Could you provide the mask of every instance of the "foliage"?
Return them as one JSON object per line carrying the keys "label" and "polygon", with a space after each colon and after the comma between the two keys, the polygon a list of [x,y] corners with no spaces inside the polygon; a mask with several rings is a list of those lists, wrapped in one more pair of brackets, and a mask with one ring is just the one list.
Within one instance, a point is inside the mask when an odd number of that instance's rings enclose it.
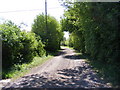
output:
{"label": "foliage", "polygon": [[[68,8],[64,15],[65,18],[62,19],[62,29],[71,33],[70,40],[70,45],[74,47],[76,49],[80,51],[84,52],[88,54],[95,60],[102,63],[102,64],[104,63],[105,65],[109,64],[113,64],[115,65],[119,63],[120,65],[120,60],[119,62],[120,56],[120,36],[119,23],[118,19],[120,18],[119,9],[120,8],[119,3],[102,3],[98,2],[94,3],[80,2],[82,3],[75,3],[68,7]],[[117,67],[118,72],[115,73],[119,74],[120,67]],[[120,77],[119,80],[120,82]]]}
{"label": "foliage", "polygon": [[42,41],[45,45],[45,49],[48,51],[53,51],[54,49],[54,51],[59,49],[60,47],[60,43],[62,39],[63,35],[62,31],[61,30],[60,26],[57,20],[53,17],[48,15],[47,18],[47,28],[46,25],[46,21],[45,23],[46,18],[44,17],[47,17],[43,14],[39,14],[41,15],[37,15],[36,19],[34,20],[34,24],[32,26],[32,32],[33,32],[38,36],[40,36]]}
{"label": "foliage", "polygon": [[62,42],[61,40],[61,45],[64,46],[69,46],[69,39],[66,39],[64,36]]}
{"label": "foliage", "polygon": [[14,64],[10,69],[9,67],[9,71],[5,72],[7,71],[2,72],[3,76],[2,78],[11,78],[15,79],[25,75],[27,73],[32,69],[30,68],[33,68],[34,67],[42,64],[48,60],[54,56],[52,56],[48,55],[50,56],[45,57],[47,56],[43,57],[34,57],[33,61],[29,63],[25,64],[27,63],[19,64]]}
{"label": "foliage", "polygon": [[[71,31],[71,37],[73,40],[73,46],[77,49],[81,49],[85,50],[85,52],[90,54],[93,57],[98,60],[102,60],[105,62],[110,62],[114,61],[118,62],[118,61],[117,57],[119,56],[120,42],[119,40],[120,36],[118,35],[119,31],[118,28],[119,8],[119,4],[117,3],[75,3],[74,5],[69,8],[68,9],[65,13],[65,18],[62,20],[65,21],[62,26],[62,29],[66,31],[67,29],[70,33]],[[86,48],[84,49],[82,48]],[[116,56],[115,55],[116,52]],[[114,58],[116,57],[116,59]],[[111,59],[112,57],[112,61]]]}
{"label": "foliage", "polygon": [[40,40],[38,41],[36,38],[34,33],[30,33],[29,31],[29,33],[20,31],[20,30],[15,24],[10,21],[6,23],[0,25],[0,32],[2,32],[2,59],[3,70],[9,69],[11,67],[15,64],[16,64],[20,63],[19,64],[31,62],[35,56],[40,55],[38,56],[43,56],[45,54],[45,50],[43,48],[44,46]]}

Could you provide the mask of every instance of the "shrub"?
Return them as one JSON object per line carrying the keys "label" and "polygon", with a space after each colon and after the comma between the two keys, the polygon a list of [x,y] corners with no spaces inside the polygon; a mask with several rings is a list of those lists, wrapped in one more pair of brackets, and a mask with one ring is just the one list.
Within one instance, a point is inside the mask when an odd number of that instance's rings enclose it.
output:
{"label": "shrub", "polygon": [[9,68],[15,64],[16,64],[20,63],[19,64],[31,62],[35,56],[41,56],[45,55],[44,45],[42,44],[41,40],[37,40],[34,33],[29,32],[29,33],[21,31],[20,30],[17,26],[10,22],[7,23],[1,24],[0,26],[0,30],[2,33],[2,60],[3,69],[5,69],[5,70]]}

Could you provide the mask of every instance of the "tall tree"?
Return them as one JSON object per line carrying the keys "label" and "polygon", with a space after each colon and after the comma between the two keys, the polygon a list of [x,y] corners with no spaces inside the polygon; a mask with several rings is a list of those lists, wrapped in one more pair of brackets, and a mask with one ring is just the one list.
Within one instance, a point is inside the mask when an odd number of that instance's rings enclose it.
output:
{"label": "tall tree", "polygon": [[[45,17],[46,18],[44,14],[39,14],[41,15],[37,15],[36,19],[34,20],[34,24],[32,26],[32,30],[35,34],[36,32],[36,35],[40,36],[42,41],[45,45],[45,49],[49,51],[54,51],[60,49],[60,43],[62,39],[63,35],[62,31],[61,30],[60,25],[57,20],[53,17],[49,15],[47,17],[47,25],[46,25],[45,21],[46,23],[45,19],[46,21]],[[47,26],[47,28],[45,27]]]}
{"label": "tall tree", "polygon": [[[104,77],[105,75],[106,77],[104,78],[108,78],[109,81],[110,77],[112,81],[116,81],[120,83],[120,75],[119,77],[120,71],[120,65],[119,67],[120,61],[120,31],[119,29],[120,7],[119,3],[114,3],[110,2],[104,3],[98,2],[94,3],[82,2],[77,2],[69,6],[64,15],[65,18],[62,19],[62,29],[71,33],[70,40],[70,45],[74,47],[76,49],[80,51],[83,51],[91,56],[94,63],[97,62],[97,64],[103,65],[103,67],[101,67],[101,71]],[[110,71],[110,73],[105,73],[108,71]],[[109,75],[110,74],[112,75]]]}
{"label": "tall tree", "polygon": [[120,40],[119,42],[120,35],[117,33],[120,33],[118,27],[119,27],[119,23],[118,18],[120,17],[119,12],[119,7],[120,9],[119,3],[88,3],[80,2],[82,3],[77,2],[79,3],[75,3],[68,7],[68,8],[64,15],[65,17],[66,18],[62,19],[62,29],[71,33],[71,37],[73,38],[73,47],[78,50],[83,51],[90,54],[93,58],[97,60],[106,62],[106,63],[118,62],[120,46]]}

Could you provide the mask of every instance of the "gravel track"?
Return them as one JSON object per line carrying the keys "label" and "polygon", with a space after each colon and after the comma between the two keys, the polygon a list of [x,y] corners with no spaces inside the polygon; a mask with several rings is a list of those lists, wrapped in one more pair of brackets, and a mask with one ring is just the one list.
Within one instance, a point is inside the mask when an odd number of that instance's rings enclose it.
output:
{"label": "gravel track", "polygon": [[84,58],[78,57],[74,51],[68,48],[64,48],[62,47],[63,50],[59,53],[61,55],[56,56],[50,60],[49,60],[40,66],[37,67],[32,69],[31,72],[24,76],[18,79],[13,82],[11,82],[4,88],[111,88],[111,85],[103,80],[103,79],[99,77],[89,64],[87,62],[86,63]]}

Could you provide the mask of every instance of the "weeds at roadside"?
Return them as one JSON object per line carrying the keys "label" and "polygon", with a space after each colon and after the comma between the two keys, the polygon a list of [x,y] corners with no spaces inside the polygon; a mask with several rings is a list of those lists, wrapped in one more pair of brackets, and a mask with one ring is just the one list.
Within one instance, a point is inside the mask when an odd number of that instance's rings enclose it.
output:
{"label": "weeds at roadside", "polygon": [[35,57],[31,63],[25,64],[19,65],[21,64],[15,65],[13,67],[6,71],[2,72],[2,77],[3,79],[6,78],[4,79],[9,78],[14,78],[15,79],[24,75],[30,71],[32,67],[33,68],[34,67],[42,64],[46,61],[53,57],[53,56],[50,55],[46,57],[45,56],[43,57]]}

